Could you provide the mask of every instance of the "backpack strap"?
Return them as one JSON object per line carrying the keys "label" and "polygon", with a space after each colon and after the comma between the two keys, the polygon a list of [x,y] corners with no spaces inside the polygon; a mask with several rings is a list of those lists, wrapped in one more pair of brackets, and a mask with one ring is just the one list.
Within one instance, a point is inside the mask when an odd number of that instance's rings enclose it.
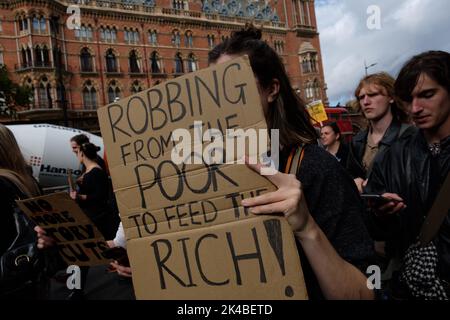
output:
{"label": "backpack strap", "polygon": [[288,160],[285,168],[284,173],[297,175],[302,161],[304,157],[304,149],[305,151],[304,144],[300,146],[292,149],[288,158]]}
{"label": "backpack strap", "polygon": [[446,178],[424,222],[421,229],[419,236],[419,241],[421,246],[425,246],[434,239],[440,228],[445,218],[448,214],[450,209],[450,201],[448,201],[448,197],[450,193],[450,173],[448,173]]}

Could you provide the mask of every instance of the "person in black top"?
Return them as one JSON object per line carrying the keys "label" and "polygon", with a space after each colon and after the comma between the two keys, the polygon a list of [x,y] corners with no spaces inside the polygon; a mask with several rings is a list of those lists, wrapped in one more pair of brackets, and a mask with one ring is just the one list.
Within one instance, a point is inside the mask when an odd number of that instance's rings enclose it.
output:
{"label": "person in black top", "polygon": [[325,149],[327,151],[331,154],[345,167],[348,156],[348,151],[349,153],[348,147],[342,140],[341,132],[336,122],[332,122],[323,126],[320,133],[321,137],[321,142]]}
{"label": "person in black top", "polygon": [[[343,167],[329,154],[317,146],[317,135],[304,105],[293,91],[281,60],[274,50],[261,39],[261,31],[248,24],[245,29],[234,33],[231,38],[216,46],[209,54],[210,63],[222,63],[244,54],[249,56],[251,66],[256,77],[268,129],[279,129],[280,144],[282,148],[281,156],[285,158],[292,151],[304,145],[304,157],[297,176],[277,172],[271,176],[266,177],[279,188],[276,192],[267,193],[251,199],[242,200],[242,205],[249,207],[252,214],[271,214],[279,212],[283,213],[291,227],[297,240],[310,299],[374,299],[374,292],[367,287],[367,278],[351,263],[360,264],[373,254],[372,242],[362,220],[362,205],[355,185]],[[248,165],[257,171],[261,170],[261,165]]]}
{"label": "person in black top", "polygon": [[108,204],[109,188],[109,181],[106,173],[96,161],[98,152],[100,148],[91,143],[83,143],[80,148],[77,155],[78,159],[86,168],[83,179],[79,185],[79,191],[73,190],[70,193],[72,199],[76,200],[80,206],[97,227],[104,236],[106,240],[110,240],[114,238],[118,225],[119,220]]}
{"label": "person in black top", "polygon": [[360,192],[363,193],[364,186],[367,182],[367,178],[374,163],[383,157],[384,152],[389,149],[393,142],[404,134],[408,134],[416,129],[410,123],[410,118],[409,114],[402,105],[396,101],[394,90],[394,84],[395,80],[387,73],[382,72],[366,76],[360,81],[355,91],[355,96],[360,105],[361,111],[368,122],[368,128],[359,132],[351,141],[349,151],[349,156],[346,163],[348,172],[351,174]]}
{"label": "person in black top", "polygon": [[[373,221],[374,235],[381,240],[386,240],[386,252],[389,258],[399,261],[399,268],[404,261],[404,256],[408,247],[416,242],[425,218],[428,214],[450,170],[450,53],[441,51],[428,51],[413,57],[403,66],[395,83],[396,94],[411,111],[413,120],[420,130],[400,139],[387,151],[383,161],[375,164],[366,187],[369,192],[381,194],[392,202],[374,208],[374,212],[370,217]],[[437,273],[450,299],[450,211],[449,209],[433,241],[438,255]],[[394,296],[410,295],[409,289],[405,291],[398,276],[395,272],[391,284]],[[428,269],[433,265],[429,262]]]}

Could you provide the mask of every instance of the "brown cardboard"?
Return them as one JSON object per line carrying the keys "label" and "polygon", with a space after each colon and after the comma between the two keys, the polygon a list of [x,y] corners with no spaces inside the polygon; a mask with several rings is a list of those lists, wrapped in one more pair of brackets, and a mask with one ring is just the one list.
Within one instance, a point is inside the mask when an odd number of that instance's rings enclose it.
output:
{"label": "brown cardboard", "polygon": [[[197,131],[193,129],[194,121],[201,121],[207,126],[221,130],[241,128],[265,129],[266,125],[256,83],[247,56],[174,79],[102,108],[98,110],[99,121],[119,209],[127,238],[127,247],[133,272],[133,282],[137,299],[303,299],[307,298],[299,257],[292,232],[285,219],[279,216],[254,216],[240,205],[242,199],[277,189],[269,181],[242,164],[174,164],[171,160],[171,151],[176,143],[170,141],[170,137],[177,128],[189,129],[193,136]],[[260,154],[261,150],[246,149],[249,156]],[[193,150],[199,145],[199,141],[192,141]]]}
{"label": "brown cardboard", "polygon": [[61,192],[29,199],[16,201],[21,210],[33,221],[47,232],[48,235],[52,236],[55,240],[60,253],[68,265],[91,266],[108,264],[110,260],[104,258],[101,253],[108,248],[104,238],[92,222],[81,209],[75,201],[71,199],[67,193]]}

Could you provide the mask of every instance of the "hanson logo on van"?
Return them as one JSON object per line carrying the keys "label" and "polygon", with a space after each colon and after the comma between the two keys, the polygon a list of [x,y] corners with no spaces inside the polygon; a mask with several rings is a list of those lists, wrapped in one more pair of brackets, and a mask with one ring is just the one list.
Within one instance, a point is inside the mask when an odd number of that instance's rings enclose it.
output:
{"label": "hanson logo on van", "polygon": [[[42,164],[40,170],[41,173],[53,173],[58,174],[67,175],[67,168],[61,168],[53,167],[50,165],[46,165]],[[72,173],[73,175],[78,176],[81,174],[81,170],[77,169],[79,170],[74,170]]]}

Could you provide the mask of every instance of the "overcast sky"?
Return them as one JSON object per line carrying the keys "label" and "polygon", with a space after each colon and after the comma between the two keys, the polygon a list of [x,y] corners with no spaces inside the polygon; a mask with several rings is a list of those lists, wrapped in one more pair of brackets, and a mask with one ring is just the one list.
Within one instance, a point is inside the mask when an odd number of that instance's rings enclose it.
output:
{"label": "overcast sky", "polygon": [[[377,62],[377,65],[369,69],[369,73],[386,71],[395,77],[405,61],[413,55],[428,50],[442,50],[450,52],[450,0],[316,0],[316,11],[326,80],[328,87],[327,93],[332,106],[340,102],[342,106],[353,97],[353,92],[359,80],[363,77],[365,72],[364,61],[369,65]],[[371,29],[367,28],[367,21],[374,22],[372,11],[368,15],[367,10],[370,5],[379,6],[380,12],[381,29]]]}

